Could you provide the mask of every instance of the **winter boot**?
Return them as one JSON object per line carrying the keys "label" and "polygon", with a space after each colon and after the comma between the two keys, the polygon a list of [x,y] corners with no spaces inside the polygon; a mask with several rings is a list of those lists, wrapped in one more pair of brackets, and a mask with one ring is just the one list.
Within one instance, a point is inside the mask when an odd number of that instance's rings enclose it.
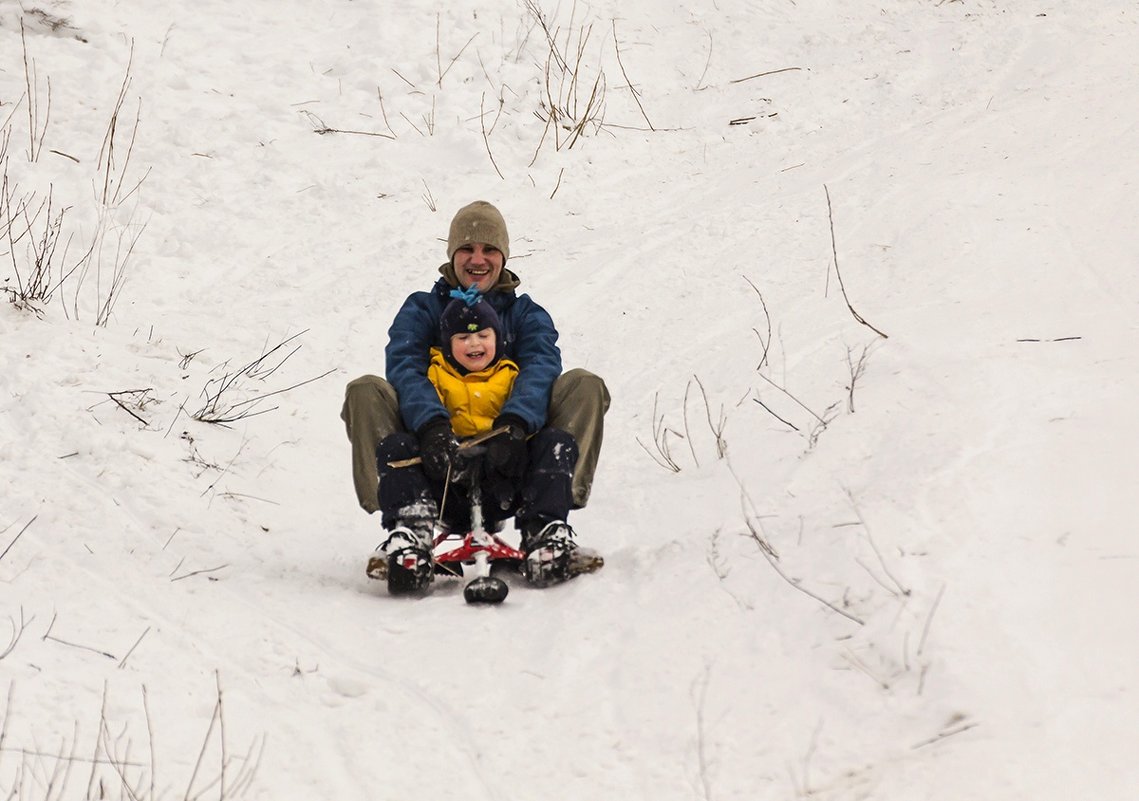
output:
{"label": "winter boot", "polygon": [[530,585],[540,588],[559,583],[582,573],[592,572],[603,566],[604,560],[595,550],[578,546],[574,539],[575,533],[565,521],[555,520],[543,524],[523,526],[521,549],[527,556],[522,565],[522,573]]}
{"label": "winter boot", "polygon": [[431,532],[400,525],[393,529],[385,542],[380,546],[369,560],[366,573],[370,578],[387,581],[389,592],[394,595],[422,591],[430,585],[434,576]]}

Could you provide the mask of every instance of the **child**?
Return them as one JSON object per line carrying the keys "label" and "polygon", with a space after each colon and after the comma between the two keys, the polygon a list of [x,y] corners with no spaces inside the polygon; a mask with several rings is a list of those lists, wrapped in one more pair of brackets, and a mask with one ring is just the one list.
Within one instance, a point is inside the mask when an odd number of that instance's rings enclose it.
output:
{"label": "child", "polygon": [[[436,480],[418,465],[392,468],[391,463],[419,455],[416,436],[401,432],[387,436],[378,446],[379,502],[389,537],[368,563],[368,576],[378,579],[387,578],[390,590],[402,592],[424,589],[434,576],[431,549],[435,521],[443,500],[442,521],[447,529],[461,532],[470,526],[470,508],[466,483],[470,466],[464,464],[461,451],[452,452],[449,480]],[[450,428],[456,438],[467,438],[490,432],[509,396],[520,368],[501,353],[501,323],[493,307],[476,292],[455,290],[439,321],[440,346],[431,348],[427,374],[450,418]],[[541,432],[540,452],[548,456],[529,473],[524,468],[505,475],[482,460],[479,477],[485,526],[497,531],[510,516],[524,513],[563,521],[571,506],[573,468],[577,458],[577,445],[571,436],[554,428]]]}
{"label": "child", "polygon": [[450,415],[453,432],[457,437],[470,437],[488,432],[509,396],[519,369],[516,363],[500,356],[501,327],[498,315],[486,300],[475,297],[473,303],[460,293],[453,292],[460,295],[447,306],[440,320],[441,348],[432,348],[428,377]]}

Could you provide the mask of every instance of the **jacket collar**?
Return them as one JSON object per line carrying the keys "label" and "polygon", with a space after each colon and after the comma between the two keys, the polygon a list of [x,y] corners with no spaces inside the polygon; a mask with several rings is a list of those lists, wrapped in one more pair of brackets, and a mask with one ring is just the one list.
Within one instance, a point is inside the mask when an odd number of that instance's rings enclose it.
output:
{"label": "jacket collar", "polygon": [[[492,287],[491,292],[513,292],[521,283],[520,278],[510,270],[504,267],[496,285]],[[450,288],[459,288],[459,283],[452,264],[448,262],[441,265],[438,270]]]}

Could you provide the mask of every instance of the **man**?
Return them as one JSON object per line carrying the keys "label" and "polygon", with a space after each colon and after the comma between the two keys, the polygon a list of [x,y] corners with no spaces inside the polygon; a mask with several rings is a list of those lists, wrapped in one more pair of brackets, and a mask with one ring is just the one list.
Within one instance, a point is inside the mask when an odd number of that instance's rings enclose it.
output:
{"label": "man", "polygon": [[[428,375],[431,347],[441,347],[440,319],[453,290],[479,291],[501,320],[501,353],[520,367],[512,389],[492,427],[505,431],[487,442],[485,460],[504,475],[523,475],[523,487],[538,487],[541,492],[524,489],[514,514],[527,560],[523,571],[534,586],[546,586],[574,575],[585,564],[600,565],[583,559],[565,517],[555,517],[535,497],[550,498],[552,487],[563,486],[568,495],[561,508],[581,508],[587,503],[603,437],[603,418],[611,399],[601,378],[577,368],[563,374],[557,332],[548,313],[527,295],[516,293],[520,278],[505,267],[510,252],[506,223],[497,208],[482,200],[459,209],[449,228],[447,259],[432,290],[410,294],[393,320],[385,353],[386,379],[368,374],[348,384],[342,415],[352,447],[353,475],[358,502],[369,514],[378,510],[384,490],[377,471],[378,446],[392,434],[404,432],[403,445],[419,452],[423,472],[436,482],[446,482],[458,456],[458,443],[452,431],[449,415]],[[398,550],[405,558],[409,548],[429,562],[431,533],[438,507],[430,503],[407,504],[393,521],[384,520],[392,535],[381,549],[390,556]],[[431,571],[419,571],[404,589],[421,589],[430,579]],[[568,437],[577,448],[563,447]],[[395,454],[384,453],[385,464]]]}

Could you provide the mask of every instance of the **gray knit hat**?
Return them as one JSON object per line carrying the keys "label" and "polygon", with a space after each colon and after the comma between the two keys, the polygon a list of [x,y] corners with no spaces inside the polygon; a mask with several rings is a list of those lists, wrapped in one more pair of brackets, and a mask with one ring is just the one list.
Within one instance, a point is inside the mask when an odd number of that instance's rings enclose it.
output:
{"label": "gray knit hat", "polygon": [[504,219],[496,207],[485,201],[476,201],[458,210],[450,225],[447,253],[449,261],[453,259],[455,251],[467,244],[480,243],[493,246],[502,252],[505,260],[509,258],[509,237]]}

